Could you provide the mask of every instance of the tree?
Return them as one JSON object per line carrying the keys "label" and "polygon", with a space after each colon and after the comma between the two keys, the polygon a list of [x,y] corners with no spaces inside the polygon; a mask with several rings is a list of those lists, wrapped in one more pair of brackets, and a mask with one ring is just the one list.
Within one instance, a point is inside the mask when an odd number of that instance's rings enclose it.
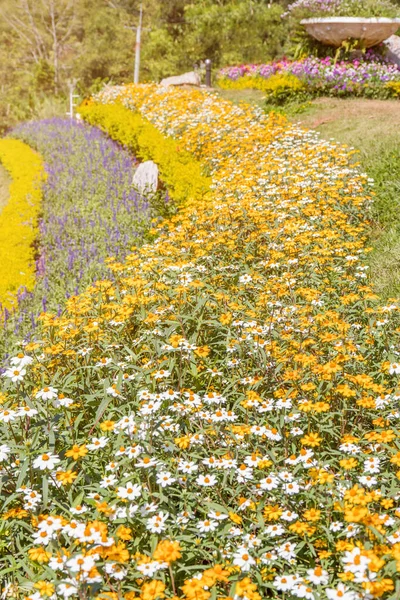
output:
{"label": "tree", "polygon": [[1,17],[19,39],[21,46],[25,49],[26,55],[36,65],[47,63],[52,66],[55,93],[59,92],[60,74],[60,62],[68,48],[76,24],[75,15],[75,0],[16,0],[11,11],[4,7],[1,12]]}

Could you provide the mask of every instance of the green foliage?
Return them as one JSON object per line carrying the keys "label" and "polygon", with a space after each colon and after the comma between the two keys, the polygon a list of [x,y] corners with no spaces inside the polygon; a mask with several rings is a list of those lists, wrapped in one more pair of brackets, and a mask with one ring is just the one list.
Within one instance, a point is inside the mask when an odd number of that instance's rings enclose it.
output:
{"label": "green foliage", "polygon": [[194,2],[187,7],[185,14],[188,23],[185,41],[186,50],[193,60],[209,58],[213,60],[215,66],[247,62],[262,62],[275,57],[281,53],[287,33],[285,23],[281,20],[282,6],[277,3],[268,4],[261,1],[232,0],[218,3],[209,0],[201,2]]}
{"label": "green foliage", "polygon": [[52,90],[54,83],[54,67],[45,59],[40,59],[36,64],[33,71],[33,79],[34,87],[44,92],[49,92]]}

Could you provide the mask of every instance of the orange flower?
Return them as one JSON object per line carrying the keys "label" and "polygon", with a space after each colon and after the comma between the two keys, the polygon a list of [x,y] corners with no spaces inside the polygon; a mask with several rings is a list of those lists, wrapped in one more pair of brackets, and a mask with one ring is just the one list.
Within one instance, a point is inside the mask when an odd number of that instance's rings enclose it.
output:
{"label": "orange flower", "polygon": [[195,349],[195,354],[199,356],[200,357],[204,358],[208,356],[210,352],[210,348],[207,346],[200,346],[202,347],[198,347],[196,351]]}
{"label": "orange flower", "polygon": [[159,542],[153,555],[154,560],[161,562],[165,562],[170,563],[175,561],[181,557],[181,550],[180,545],[178,541],[173,541],[163,540]]}
{"label": "orange flower", "polygon": [[148,583],[144,583],[141,589],[140,598],[143,600],[155,600],[158,598],[164,598],[165,596],[164,592],[166,585],[161,581],[157,580],[153,580]]}

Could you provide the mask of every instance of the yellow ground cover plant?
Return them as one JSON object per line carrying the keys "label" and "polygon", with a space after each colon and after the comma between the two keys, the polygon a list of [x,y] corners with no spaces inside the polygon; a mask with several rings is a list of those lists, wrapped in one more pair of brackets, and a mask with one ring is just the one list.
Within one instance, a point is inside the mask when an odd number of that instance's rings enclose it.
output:
{"label": "yellow ground cover plant", "polygon": [[37,218],[39,214],[42,194],[41,186],[44,176],[44,167],[41,157],[22,142],[9,139],[0,139],[0,161],[10,175],[12,180],[9,190],[9,201],[0,213],[0,313],[5,308],[10,308],[16,305],[16,295],[19,289],[23,287],[29,290],[33,287],[35,280],[34,242],[37,234]]}
{"label": "yellow ground cover plant", "polygon": [[160,133],[155,127],[139,114],[135,114],[120,105],[103,105],[90,102],[80,106],[80,114],[85,121],[106,131],[111,138],[129,148],[141,161],[152,160],[158,165],[161,179],[169,191],[172,198],[178,204],[197,201],[205,196],[209,190],[210,180],[202,173],[200,164],[189,153],[184,151],[175,140],[167,138]]}
{"label": "yellow ground cover plant", "polygon": [[267,92],[268,96],[275,97],[284,92],[287,96],[291,95],[295,96],[306,89],[306,85],[297,77],[291,74],[274,74],[267,78],[260,76],[248,75],[235,80],[227,78],[222,78],[218,80],[218,86],[222,89],[233,89],[237,90],[250,89],[256,89]]}
{"label": "yellow ground cover plant", "polygon": [[38,600],[49,598],[236,600],[270,598],[320,600],[398,599],[400,588],[400,406],[399,309],[396,300],[382,307],[370,286],[364,262],[368,229],[365,219],[372,197],[367,176],[353,165],[345,149],[251,107],[237,106],[201,91],[126,86],[105,91],[95,101],[111,104],[115,99],[144,114],[163,133],[174,138],[212,174],[211,197],[181,209],[177,215],[157,226],[155,242],[134,251],[123,264],[110,257],[109,266],[116,280],[96,282],[80,296],[69,298],[62,315],[43,314],[40,341],[31,342],[5,366],[0,409],[3,512],[5,593],[10,597]]}

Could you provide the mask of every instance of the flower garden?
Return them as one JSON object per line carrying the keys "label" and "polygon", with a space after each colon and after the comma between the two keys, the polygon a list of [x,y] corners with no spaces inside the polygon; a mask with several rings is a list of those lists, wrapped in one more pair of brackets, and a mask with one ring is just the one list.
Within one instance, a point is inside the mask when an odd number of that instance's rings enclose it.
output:
{"label": "flower garden", "polygon": [[218,72],[217,85],[223,89],[259,89],[266,92],[267,101],[278,101],[311,98],[321,96],[344,97],[388,98],[392,97],[398,98],[400,94],[400,69],[372,51],[368,51],[364,57],[347,60],[336,60],[332,57],[319,58],[310,56],[296,61],[284,60],[262,65],[243,65],[223,68]]}
{"label": "flower garden", "polygon": [[[32,251],[21,258],[29,267],[11,313],[4,316],[14,339],[26,342],[3,360],[0,401],[2,518],[0,532],[4,597],[38,600],[52,598],[229,600],[294,599],[326,600],[393,599],[400,597],[399,390],[400,361],[397,344],[400,327],[398,302],[383,304],[370,286],[367,266],[369,224],[365,217],[374,199],[370,181],[345,148],[289,123],[285,118],[243,105],[237,106],[205,91],[129,85],[109,87],[79,109],[85,124],[55,120],[22,125],[0,144],[0,158],[14,180],[9,203],[26,200],[34,212],[26,240],[17,246]],[[133,157],[156,160],[165,188],[153,204],[132,189]],[[4,299],[20,285],[11,262]],[[34,255],[28,236],[38,239]]]}
{"label": "flower garden", "polygon": [[[106,276],[105,258],[112,256],[121,257],[134,244],[142,242],[151,217],[150,207],[131,189],[134,166],[130,155],[95,129],[72,123],[66,120],[57,119],[20,125],[12,134],[40,152],[45,162],[46,179],[42,193],[37,247],[30,261],[31,274],[29,280],[13,265],[5,282],[8,290],[21,288],[18,297],[13,300],[14,309],[6,303],[3,315],[5,327],[1,342],[9,346],[9,333],[14,333],[24,338],[35,329],[38,315],[46,309],[60,311],[64,305],[65,299],[84,290],[94,278]],[[3,212],[0,217],[5,227],[14,226]],[[16,144],[16,152],[23,145],[21,141],[5,140],[4,144]],[[24,248],[32,254],[32,248],[30,239],[25,241]],[[13,249],[4,244],[4,252],[11,253]],[[30,229],[31,237],[36,235],[35,229]],[[10,237],[3,236],[4,241]]]}

